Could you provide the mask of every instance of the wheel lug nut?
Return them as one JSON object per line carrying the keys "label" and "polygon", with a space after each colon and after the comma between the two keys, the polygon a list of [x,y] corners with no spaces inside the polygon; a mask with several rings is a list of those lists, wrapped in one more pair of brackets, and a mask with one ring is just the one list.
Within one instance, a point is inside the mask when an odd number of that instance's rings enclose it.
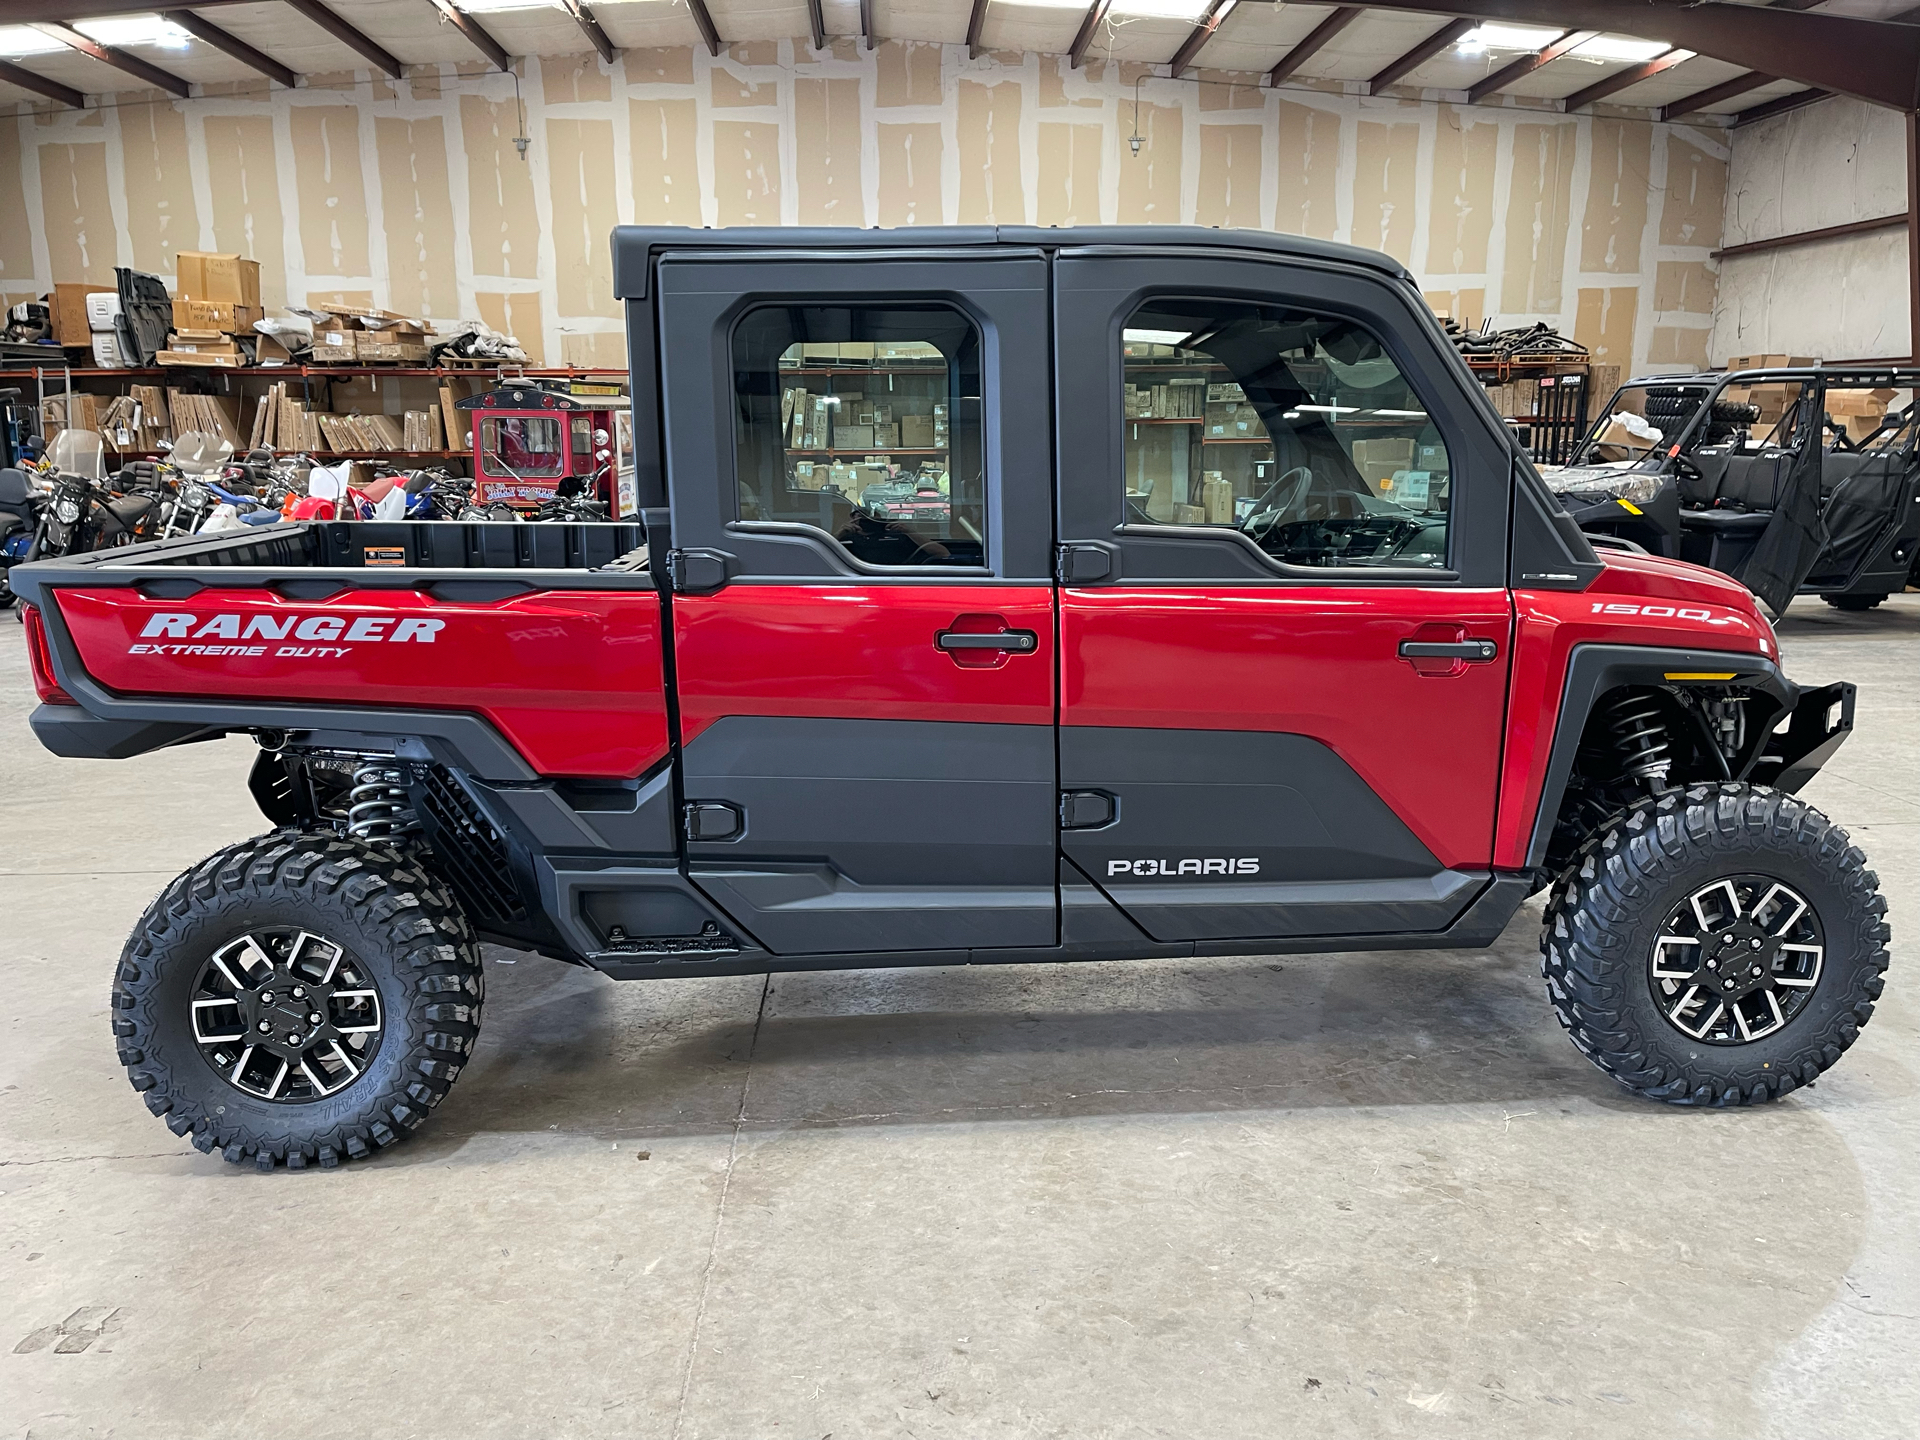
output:
{"label": "wheel lug nut", "polygon": [[301,987],[295,986],[291,992],[293,998],[300,999],[305,997],[305,990]]}
{"label": "wheel lug nut", "polygon": [[1750,948],[1756,950],[1761,948],[1762,942],[1760,938],[1756,937],[1750,940]]}
{"label": "wheel lug nut", "polygon": [[270,1032],[270,1022],[263,1020],[258,1023],[257,1029],[262,1033],[266,1033]]}
{"label": "wheel lug nut", "polygon": [[323,1017],[319,1012],[309,1013],[308,1019],[308,1023],[317,1027],[322,1023]]}
{"label": "wheel lug nut", "polygon": [[1735,988],[1735,981],[1731,979],[1723,980],[1723,989],[1730,990]]}
{"label": "wheel lug nut", "polygon": [[262,990],[259,995],[259,1002],[265,1005],[272,1005],[275,1001],[275,996],[273,992],[269,990]]}
{"label": "wheel lug nut", "polygon": [[1709,959],[1706,963],[1707,968],[1710,970],[1717,970],[1717,959]]}
{"label": "wheel lug nut", "polygon": [[1756,977],[1762,974],[1762,967],[1756,965],[1751,968],[1750,974]]}

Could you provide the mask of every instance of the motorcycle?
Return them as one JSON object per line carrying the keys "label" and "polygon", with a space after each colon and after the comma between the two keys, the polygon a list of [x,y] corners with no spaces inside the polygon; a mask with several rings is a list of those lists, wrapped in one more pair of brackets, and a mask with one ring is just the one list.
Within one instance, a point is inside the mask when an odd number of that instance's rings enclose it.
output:
{"label": "motorcycle", "polygon": [[0,468],[0,608],[11,606],[15,598],[7,581],[7,573],[13,565],[24,562],[28,557],[39,529],[41,509],[46,502],[26,472],[16,467]]}

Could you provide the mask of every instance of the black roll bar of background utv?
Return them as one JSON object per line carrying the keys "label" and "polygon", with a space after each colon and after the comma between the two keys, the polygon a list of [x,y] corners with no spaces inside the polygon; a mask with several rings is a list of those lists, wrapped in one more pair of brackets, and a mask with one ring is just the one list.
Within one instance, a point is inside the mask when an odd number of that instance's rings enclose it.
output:
{"label": "black roll bar of background utv", "polygon": [[1664,443],[1657,453],[1661,464],[1654,474],[1664,473],[1685,447],[1700,423],[1710,420],[1712,406],[1728,387],[1778,383],[1817,384],[1822,391],[1883,388],[1906,389],[1920,393],[1920,366],[1841,366],[1786,367],[1728,372],[1704,372],[1634,377],[1620,384],[1599,413],[1570,455],[1568,465],[1578,464],[1614,414],[1614,402],[1628,390],[1659,386],[1706,389],[1706,397],[1677,437]]}

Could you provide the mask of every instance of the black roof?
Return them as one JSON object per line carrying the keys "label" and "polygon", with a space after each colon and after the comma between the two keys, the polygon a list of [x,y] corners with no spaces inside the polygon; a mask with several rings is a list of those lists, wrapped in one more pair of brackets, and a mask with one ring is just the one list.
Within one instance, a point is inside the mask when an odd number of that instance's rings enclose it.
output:
{"label": "black roof", "polygon": [[620,226],[613,231],[612,244],[615,287],[618,298],[645,298],[650,257],[658,251],[677,249],[777,248],[789,250],[871,248],[901,249],[994,247],[1053,248],[1072,246],[1106,246],[1228,249],[1362,266],[1398,279],[1412,280],[1404,264],[1379,251],[1312,238],[1254,230],[1164,225],[1130,225],[1057,227],[980,225],[888,228],[803,227],[745,227],[714,229],[681,227]]}

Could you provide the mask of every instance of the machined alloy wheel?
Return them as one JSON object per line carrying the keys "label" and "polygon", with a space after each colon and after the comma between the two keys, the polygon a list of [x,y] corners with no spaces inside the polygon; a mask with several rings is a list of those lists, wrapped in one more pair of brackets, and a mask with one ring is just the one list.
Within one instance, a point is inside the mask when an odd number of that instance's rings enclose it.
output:
{"label": "machined alloy wheel", "polygon": [[280,928],[252,931],[216,949],[203,966],[190,1002],[193,1033],[202,1055],[225,1080],[243,1093],[279,1103],[300,1103],[337,1093],[361,1077],[378,1051],[383,1029],[379,992],[366,968],[337,943],[307,931]]}
{"label": "machined alloy wheel", "polygon": [[146,911],[121,954],[111,1001],[120,1059],[151,1112],[197,1147],[264,1170],[337,1165],[396,1142],[424,1122],[466,1064],[478,1032],[484,984],[473,934],[448,889],[409,852],[323,833],[280,831],[222,850],[174,880]]}
{"label": "machined alloy wheel", "polygon": [[1782,1029],[1805,1007],[1820,978],[1826,946],[1817,915],[1806,899],[1787,885],[1760,875],[1739,875],[1714,880],[1674,906],[1650,947],[1649,976],[1655,998],[1668,1022],[1689,1038],[1716,1045],[1746,1045]]}
{"label": "machined alloy wheel", "polygon": [[1889,933],[1877,878],[1842,829],[1792,794],[1731,782],[1671,790],[1631,805],[1587,839],[1555,883],[1546,909],[1542,964],[1550,1002],[1580,1051],[1622,1085],[1642,1095],[1678,1104],[1724,1106],[1763,1102],[1816,1080],[1857,1038],[1884,988]]}

